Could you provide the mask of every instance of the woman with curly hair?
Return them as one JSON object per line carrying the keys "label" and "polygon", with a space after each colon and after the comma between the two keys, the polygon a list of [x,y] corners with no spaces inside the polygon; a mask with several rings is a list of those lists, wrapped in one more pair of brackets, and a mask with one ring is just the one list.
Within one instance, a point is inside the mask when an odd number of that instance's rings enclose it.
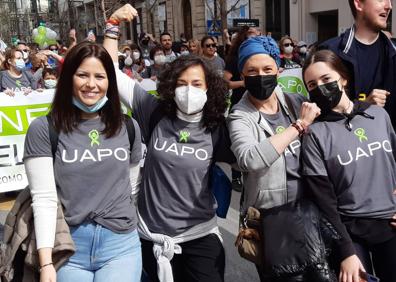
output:
{"label": "woman with curly hair", "polygon": [[[209,177],[211,165],[217,161],[233,162],[233,155],[229,148],[229,141],[224,118],[227,89],[225,81],[205,65],[204,59],[194,55],[180,57],[165,67],[159,76],[158,93],[159,99],[147,93],[121,72],[117,70],[117,82],[120,94],[124,101],[131,109],[141,128],[147,150],[138,202],[139,220],[144,270],[152,281],[224,281],[225,256],[216,218],[216,201],[209,186]],[[114,12],[107,24],[104,45],[116,63],[117,60],[117,36],[114,32],[119,32],[119,21],[132,20],[137,14],[135,9],[128,4]]]}

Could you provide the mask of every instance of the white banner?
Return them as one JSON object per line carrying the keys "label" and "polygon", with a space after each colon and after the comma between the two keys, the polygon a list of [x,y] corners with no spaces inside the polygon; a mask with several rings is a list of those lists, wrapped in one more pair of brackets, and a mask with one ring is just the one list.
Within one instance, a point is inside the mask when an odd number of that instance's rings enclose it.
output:
{"label": "white banner", "polygon": [[281,73],[280,74],[278,79],[278,83],[282,89],[285,93],[297,94],[297,93],[302,95],[308,98],[308,92],[303,81],[302,74],[302,68],[297,68],[293,69],[286,69]]}
{"label": "white banner", "polygon": [[17,92],[13,98],[0,91],[0,193],[10,191],[22,189],[28,185],[23,163],[24,143],[26,133],[29,126],[34,119],[40,116],[46,115],[48,111],[54,95],[54,90],[46,90],[42,92],[33,92],[25,96],[22,92]]}

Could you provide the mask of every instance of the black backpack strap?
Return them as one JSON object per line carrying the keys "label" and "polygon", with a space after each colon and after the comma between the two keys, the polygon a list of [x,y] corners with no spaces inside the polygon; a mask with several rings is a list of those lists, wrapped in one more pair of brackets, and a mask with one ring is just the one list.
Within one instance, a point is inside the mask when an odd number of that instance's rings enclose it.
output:
{"label": "black backpack strap", "polygon": [[130,145],[130,152],[132,152],[133,145],[135,140],[135,126],[132,120],[132,118],[127,115],[123,115],[125,116],[125,121],[128,137]]}
{"label": "black backpack strap", "polygon": [[294,118],[293,122],[297,120],[299,116],[297,114],[292,104],[289,96],[285,94],[284,95],[286,104],[290,113],[291,113],[293,120]]}
{"label": "black backpack strap", "polygon": [[149,134],[147,140],[145,140],[145,143],[148,144],[151,138],[151,136],[155,128],[160,121],[164,116],[165,115],[161,108],[161,104],[158,104],[157,106],[151,114],[150,116],[149,123]]}
{"label": "black backpack strap", "polygon": [[50,115],[48,115],[46,116],[48,123],[49,138],[50,140],[51,146],[51,150],[54,161],[55,159],[55,154],[57,150],[58,142],[58,133],[54,126],[52,119]]}

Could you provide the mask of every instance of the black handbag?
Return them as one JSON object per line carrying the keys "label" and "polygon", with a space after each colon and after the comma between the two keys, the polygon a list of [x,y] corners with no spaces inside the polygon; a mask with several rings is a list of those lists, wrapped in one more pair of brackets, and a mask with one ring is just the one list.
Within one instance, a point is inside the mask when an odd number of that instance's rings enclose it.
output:
{"label": "black handbag", "polygon": [[309,200],[303,199],[280,206],[269,209],[260,209],[260,223],[263,269],[265,274],[277,281],[277,278],[299,276],[303,277],[306,282],[310,281],[321,282],[336,282],[337,278],[335,273],[330,267],[328,260],[334,240],[340,239],[340,237],[329,222],[324,218],[315,204]]}

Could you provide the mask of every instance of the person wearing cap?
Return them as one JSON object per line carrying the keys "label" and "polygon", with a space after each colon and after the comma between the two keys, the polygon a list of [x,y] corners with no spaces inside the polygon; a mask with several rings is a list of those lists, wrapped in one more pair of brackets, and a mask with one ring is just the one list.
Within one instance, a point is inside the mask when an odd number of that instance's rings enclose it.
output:
{"label": "person wearing cap", "polygon": [[[316,117],[321,113],[316,104],[310,103],[301,95],[284,93],[277,83],[280,62],[279,49],[275,41],[271,37],[257,36],[243,42],[239,50],[238,67],[247,90],[240,101],[233,108],[227,119],[231,142],[231,148],[237,160],[238,165],[243,174],[244,192],[241,209],[241,214],[244,218],[249,207],[262,208],[270,208],[282,205],[300,198],[302,190],[302,184],[300,170],[300,152],[301,144],[300,139]],[[263,271],[258,270],[260,276],[264,282]]]}
{"label": "person wearing cap", "polygon": [[296,61],[299,65],[303,66],[307,57],[308,52],[307,51],[307,44],[303,41],[299,41],[297,44],[296,52],[297,51],[296,57]]}

